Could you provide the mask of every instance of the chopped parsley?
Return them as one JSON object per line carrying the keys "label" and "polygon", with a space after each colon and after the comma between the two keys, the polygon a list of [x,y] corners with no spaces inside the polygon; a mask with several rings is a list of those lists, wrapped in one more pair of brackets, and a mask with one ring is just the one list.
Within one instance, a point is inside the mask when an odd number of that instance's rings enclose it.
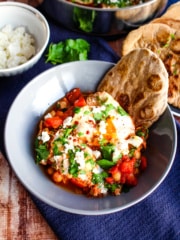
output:
{"label": "chopped parsley", "polygon": [[125,116],[130,115],[120,106],[119,105],[117,109],[118,113],[122,116]]}
{"label": "chopped parsley", "polygon": [[121,190],[122,186],[121,185],[116,183],[110,184],[106,183],[105,186],[111,193],[114,193],[116,189],[119,189],[120,188]]}
{"label": "chopped parsley", "polygon": [[74,109],[74,113],[80,113],[81,109],[80,107],[75,107]]}
{"label": "chopped parsley", "polygon": [[38,140],[36,140],[35,143],[36,159],[36,163],[38,163],[42,160],[46,160],[48,158],[49,152],[47,148],[46,144],[38,144]]}
{"label": "chopped parsley", "polygon": [[73,150],[68,150],[69,160],[70,165],[69,168],[69,173],[73,175],[75,177],[79,176],[78,175],[78,164],[75,160],[75,152],[71,151]]}
{"label": "chopped parsley", "polygon": [[134,151],[135,153],[136,148],[131,148],[129,151],[129,152],[128,156],[131,157],[135,156],[134,155]]}
{"label": "chopped parsley", "polygon": [[105,106],[105,110],[103,110],[100,112],[94,113],[94,118],[97,122],[98,121],[108,118],[106,117],[109,117],[109,112],[114,109],[116,108],[112,105],[114,104],[105,104],[107,105],[103,105]]}
{"label": "chopped parsley", "polygon": [[62,154],[59,150],[57,142],[54,142],[53,151],[54,156],[55,155],[59,155]]}
{"label": "chopped parsley", "polygon": [[67,39],[56,44],[52,43],[49,45],[48,52],[46,56],[47,58],[45,63],[50,62],[55,65],[56,64],[60,64],[73,61],[82,60],[87,60],[88,58],[88,54],[90,50],[90,44],[85,40],[80,38],[78,39]]}
{"label": "chopped parsley", "polygon": [[108,173],[104,171],[98,174],[94,173],[93,172],[92,181],[95,185],[96,184],[104,183],[104,180],[107,176],[108,178]]}
{"label": "chopped parsley", "polygon": [[112,153],[114,152],[115,148],[116,147],[112,144],[106,144],[108,145],[101,146],[101,150],[102,152],[103,158],[110,160],[112,159]]}
{"label": "chopped parsley", "polygon": [[97,163],[100,167],[104,169],[108,169],[114,166],[115,164],[116,166],[116,163],[106,159],[100,159],[102,160],[98,160]]}

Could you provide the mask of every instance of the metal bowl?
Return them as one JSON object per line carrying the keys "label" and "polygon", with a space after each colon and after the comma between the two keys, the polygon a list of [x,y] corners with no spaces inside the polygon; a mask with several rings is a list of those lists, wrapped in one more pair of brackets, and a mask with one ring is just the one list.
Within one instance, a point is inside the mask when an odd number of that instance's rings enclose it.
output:
{"label": "metal bowl", "polygon": [[143,24],[151,20],[156,17],[160,16],[163,11],[164,11],[167,4],[167,0],[150,0],[142,4],[134,6],[122,8],[99,8],[84,6],[72,3],[65,0],[46,0],[41,4],[42,8],[47,14],[60,23],[64,26],[72,30],[82,32],[93,35],[108,36],[116,35],[134,28],[138,27]]}

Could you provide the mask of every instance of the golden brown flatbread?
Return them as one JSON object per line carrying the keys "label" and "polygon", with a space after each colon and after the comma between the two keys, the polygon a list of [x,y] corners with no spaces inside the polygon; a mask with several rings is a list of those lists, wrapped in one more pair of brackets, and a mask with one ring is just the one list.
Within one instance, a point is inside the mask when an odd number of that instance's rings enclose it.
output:
{"label": "golden brown flatbread", "polygon": [[177,31],[174,36],[174,37],[171,41],[168,47],[167,46],[167,51],[166,58],[163,59],[163,61],[167,70],[169,74],[169,84],[168,99],[168,103],[176,107],[180,108],[180,31]]}
{"label": "golden brown flatbread", "polygon": [[151,23],[160,23],[168,25],[168,26],[177,30],[180,30],[180,19],[178,20],[170,18],[163,18],[162,17],[154,19]]}
{"label": "golden brown flatbread", "polygon": [[168,103],[176,107],[180,108],[180,86],[179,88],[180,82],[180,29],[179,31],[173,28],[172,28],[165,24],[159,23],[151,23],[143,26],[129,33],[127,37],[124,41],[122,49],[122,55],[126,55],[130,51],[137,48],[147,48],[151,50],[155,53],[160,57],[164,64],[168,72],[169,76],[169,86],[168,99]]}
{"label": "golden brown flatbread", "polygon": [[125,55],[132,50],[136,48],[147,48],[158,54],[165,50],[166,50],[166,46],[173,35],[175,34],[176,30],[172,28],[167,25],[160,23],[155,24],[151,23],[144,25],[130,32],[127,36],[123,42],[122,49],[122,55]]}
{"label": "golden brown flatbread", "polygon": [[136,127],[142,126],[146,127],[150,127],[159,117],[163,113],[167,106],[168,82],[168,74],[164,65],[160,58],[155,54],[151,51],[147,49],[140,49],[140,48],[132,51],[126,55],[122,57],[120,61],[107,73],[99,85],[97,91],[105,91],[112,95],[120,104],[132,117],[134,121]]}
{"label": "golden brown flatbread", "polygon": [[180,104],[180,75],[176,75],[176,77],[171,76],[169,77],[169,81],[170,85],[169,83],[168,99],[169,104],[173,105],[174,106],[179,108]]}

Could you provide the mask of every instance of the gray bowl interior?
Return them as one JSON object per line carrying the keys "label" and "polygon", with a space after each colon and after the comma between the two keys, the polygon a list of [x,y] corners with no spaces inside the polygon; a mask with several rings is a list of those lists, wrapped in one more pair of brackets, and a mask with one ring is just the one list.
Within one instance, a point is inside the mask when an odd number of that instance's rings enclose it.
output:
{"label": "gray bowl interior", "polygon": [[168,173],[173,162],[176,150],[177,139],[175,122],[168,107],[162,116],[151,128],[146,153],[148,160],[148,169],[139,177],[139,184],[128,192],[116,197],[110,196],[100,199],[91,199],[81,195],[77,195],[67,191],[57,186],[47,178],[40,167],[35,164],[33,149],[33,143],[35,130],[38,122],[45,110],[53,103],[63,96],[68,91],[75,87],[79,87],[84,91],[95,91],[98,84],[104,75],[113,65],[112,63],[96,61],[87,61],[83,62],[76,62],[64,64],[53,68],[41,74],[31,81],[19,94],[12,105],[9,112],[6,123],[4,136],[7,155],[12,168],[24,186],[34,195],[46,203],[52,206],[65,211],[78,214],[95,215],[104,214],[119,211],[138,203],[154,191],[164,179]]}

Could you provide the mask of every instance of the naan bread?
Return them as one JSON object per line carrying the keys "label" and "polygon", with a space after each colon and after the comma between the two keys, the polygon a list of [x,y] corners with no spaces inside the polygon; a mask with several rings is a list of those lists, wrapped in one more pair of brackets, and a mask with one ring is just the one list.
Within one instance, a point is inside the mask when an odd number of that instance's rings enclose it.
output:
{"label": "naan bread", "polygon": [[170,27],[175,29],[176,30],[180,30],[180,19],[178,20],[170,18],[163,18],[162,17],[154,19],[151,23],[160,23],[168,25]]}
{"label": "naan bread", "polygon": [[130,32],[129,33],[123,42],[122,51],[122,55],[125,55],[135,48],[147,48],[158,54],[165,50],[166,50],[165,47],[171,37],[175,34],[176,30],[164,24],[159,23],[157,24],[150,23],[145,25],[144,25]]}
{"label": "naan bread", "polygon": [[129,33],[124,41],[122,48],[122,55],[126,55],[126,54],[134,49],[139,48],[147,48],[151,50],[155,53],[160,57],[164,64],[166,68],[169,75],[169,85],[168,98],[168,102],[174,106],[180,108],[180,86],[179,88],[180,82],[180,29],[179,31],[173,28],[172,28],[165,24],[159,23],[151,23],[143,26]]}
{"label": "naan bread", "polygon": [[135,49],[128,54],[121,58],[121,59],[105,76],[99,85],[97,91],[105,91],[112,95],[129,114],[130,114],[134,121],[136,127],[142,126],[146,127],[150,127],[161,115],[167,107],[168,79],[168,74],[164,65],[162,61],[151,51],[147,49]]}

